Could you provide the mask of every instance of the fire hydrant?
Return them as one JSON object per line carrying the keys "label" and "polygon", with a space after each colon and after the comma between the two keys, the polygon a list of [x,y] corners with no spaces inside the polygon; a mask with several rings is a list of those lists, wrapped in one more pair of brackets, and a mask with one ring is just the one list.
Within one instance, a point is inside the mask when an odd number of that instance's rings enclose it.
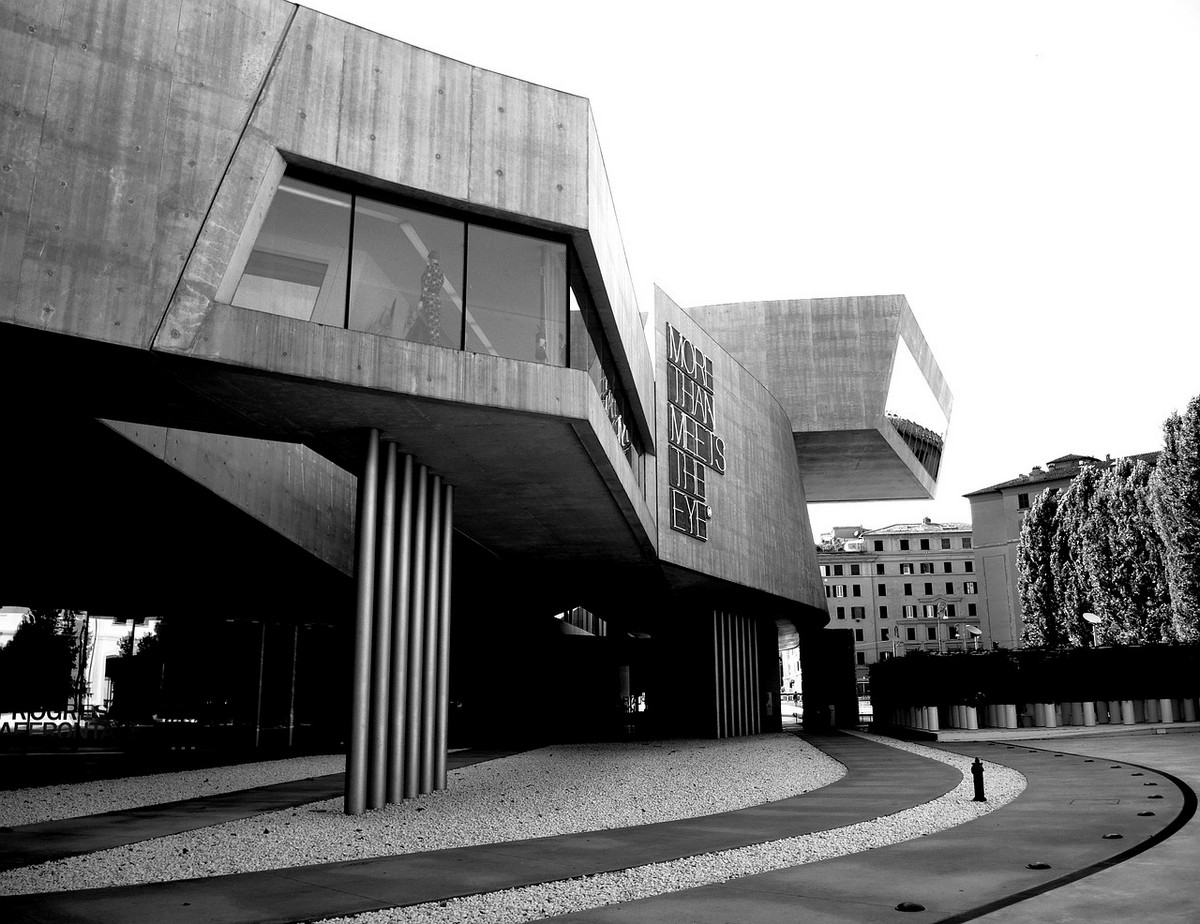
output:
{"label": "fire hydrant", "polygon": [[971,766],[971,771],[974,783],[974,797],[973,801],[986,801],[986,797],[984,793],[984,779],[983,781],[984,769],[980,760],[976,758]]}

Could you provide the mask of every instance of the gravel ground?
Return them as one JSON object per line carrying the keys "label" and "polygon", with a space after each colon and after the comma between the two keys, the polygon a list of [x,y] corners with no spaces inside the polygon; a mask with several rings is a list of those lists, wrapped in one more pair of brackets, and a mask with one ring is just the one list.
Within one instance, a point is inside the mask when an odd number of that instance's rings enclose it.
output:
{"label": "gravel ground", "polygon": [[490,924],[515,924],[657,895],[858,852],[930,834],[972,820],[1015,799],[1026,786],[1025,778],[1017,771],[984,760],[989,802],[974,803],[971,759],[898,740],[860,733],[864,737],[950,764],[963,772],[963,780],[956,788],[937,800],[868,822],[732,850],[586,877],[432,903],[325,920],[321,924],[451,924],[486,921]]}
{"label": "gravel ground", "polygon": [[[496,842],[665,821],[726,811],[796,795],[831,783],[845,774],[843,765],[789,733],[746,738],[555,746],[452,771],[448,790],[357,816],[342,815],[340,798],[103,851],[0,873],[0,894],[99,887],[224,874]],[[107,795],[126,789],[143,791],[149,778],[94,783]],[[183,798],[173,774],[170,789],[126,805]],[[51,787],[37,802],[50,813],[66,787]],[[243,784],[262,785],[262,772],[242,778]],[[340,765],[326,770],[305,769],[299,777],[341,769]],[[247,773],[248,767],[234,767],[229,774]],[[116,807],[106,801],[100,811]]]}
{"label": "gravel ground", "polygon": [[341,772],[345,769],[345,755],[318,756],[259,762],[178,772],[13,790],[0,793],[0,826],[15,826],[134,808],[173,801],[189,799]]}

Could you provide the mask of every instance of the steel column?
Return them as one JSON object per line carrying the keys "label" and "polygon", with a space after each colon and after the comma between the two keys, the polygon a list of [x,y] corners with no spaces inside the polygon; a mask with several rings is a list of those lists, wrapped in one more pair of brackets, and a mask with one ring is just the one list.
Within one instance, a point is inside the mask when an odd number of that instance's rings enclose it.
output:
{"label": "steel column", "polygon": [[450,641],[451,619],[451,594],[453,527],[453,486],[447,485],[443,487],[440,614],[438,622],[437,677],[436,702],[437,706],[434,751],[434,789],[447,789],[447,773]]}
{"label": "steel column", "polygon": [[405,734],[408,676],[410,599],[411,591],[411,560],[413,552],[413,457],[405,454],[399,477],[399,512],[395,546],[394,567],[394,590],[392,600],[391,668],[392,672],[389,694],[386,798],[389,803],[398,803],[404,798]]}
{"label": "steel column", "polygon": [[722,688],[723,682],[721,668],[720,621],[720,613],[714,610],[712,614],[713,636],[713,657],[714,673],[713,677],[714,691],[714,701],[716,725],[716,736],[720,739],[723,735],[722,709],[723,703]]}
{"label": "steel column", "polygon": [[356,575],[357,593],[354,627],[352,674],[350,738],[345,783],[345,810],[347,814],[359,814],[365,810],[367,774],[367,747],[372,630],[378,476],[379,472],[379,432],[373,428],[367,436],[366,457],[358,480],[356,526],[357,540]]}
{"label": "steel column", "polygon": [[410,608],[410,618],[407,705],[406,703],[404,798],[417,797],[419,790],[419,750],[421,739],[422,680],[424,645],[426,547],[427,527],[427,490],[428,474],[426,466],[420,466],[416,478],[417,493],[413,527],[412,594]]}
{"label": "steel column", "polygon": [[429,533],[426,560],[426,595],[422,689],[420,793],[425,794],[433,791],[433,761],[437,657],[441,553],[441,477],[433,475],[429,487],[429,509],[428,513]]}
{"label": "steel column", "polygon": [[367,807],[373,809],[383,807],[386,799],[386,771],[391,642],[391,618],[393,583],[397,458],[396,443],[386,440],[382,447],[382,485],[379,500],[372,652],[371,699],[369,725]]}

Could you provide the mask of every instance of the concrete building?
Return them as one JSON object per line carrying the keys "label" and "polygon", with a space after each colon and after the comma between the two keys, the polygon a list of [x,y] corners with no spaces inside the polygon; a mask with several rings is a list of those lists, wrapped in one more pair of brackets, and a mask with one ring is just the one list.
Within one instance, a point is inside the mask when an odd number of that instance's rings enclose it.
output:
{"label": "concrete building", "polygon": [[959,523],[933,523],[927,518],[920,523],[896,524],[878,529],[840,528],[822,537],[818,557],[830,619],[827,629],[847,629],[853,633],[857,684],[860,697],[868,694],[869,665],[914,650],[943,652],[992,647],[985,631],[986,612],[975,567],[971,525]]}
{"label": "concrete building", "polygon": [[[657,732],[736,736],[779,726],[778,651],[800,648],[806,691],[832,716],[851,657],[830,634],[806,502],[933,495],[941,436],[889,418],[892,376],[904,351],[938,416],[949,417],[951,396],[903,296],[728,306],[691,313],[657,291],[651,342],[642,328],[589,101],[465,64],[279,0],[91,2],[15,11],[0,29],[0,71],[13,96],[1,114],[6,166],[0,186],[0,356],[19,397],[8,416],[3,474],[10,525],[25,541],[6,551],[9,601],[159,617],[178,625],[231,620],[228,679],[266,678],[258,720],[300,722],[308,708],[343,724],[348,757],[346,810],[353,813],[443,787],[449,735],[604,735],[620,731],[631,700]],[[603,621],[604,635],[557,616],[581,609]],[[784,344],[786,353],[754,353],[754,342]]]}

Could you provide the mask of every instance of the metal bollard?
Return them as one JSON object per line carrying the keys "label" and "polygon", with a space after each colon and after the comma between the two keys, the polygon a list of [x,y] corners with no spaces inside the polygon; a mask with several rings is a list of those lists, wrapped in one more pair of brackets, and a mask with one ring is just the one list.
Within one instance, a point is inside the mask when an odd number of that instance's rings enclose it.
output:
{"label": "metal bollard", "polygon": [[987,801],[984,792],[984,779],[983,781],[984,770],[982,762],[976,757],[971,767],[974,784],[974,797],[973,801]]}

